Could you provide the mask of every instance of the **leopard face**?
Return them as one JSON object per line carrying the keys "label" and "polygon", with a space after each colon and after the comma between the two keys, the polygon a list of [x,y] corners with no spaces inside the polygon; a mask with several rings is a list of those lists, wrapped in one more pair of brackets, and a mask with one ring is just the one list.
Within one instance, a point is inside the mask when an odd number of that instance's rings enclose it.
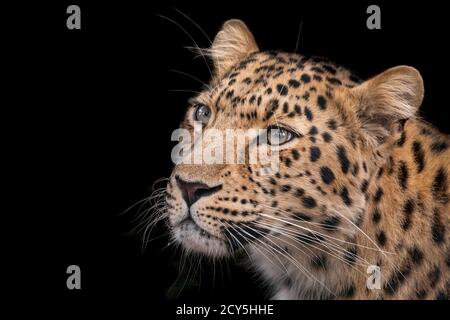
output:
{"label": "leopard face", "polygon": [[259,164],[179,164],[174,168],[167,187],[168,219],[173,237],[187,249],[214,257],[231,255],[238,249],[264,251],[264,245],[283,252],[319,250],[323,241],[351,239],[358,229],[367,204],[367,189],[375,169],[389,160],[389,150],[398,138],[402,120],[413,115],[421,102],[423,93],[422,81],[417,71],[409,67],[394,68],[364,82],[347,70],[324,59],[280,52],[260,52],[251,34],[242,22],[233,19],[224,25],[208,52],[214,62],[215,73],[209,87],[193,98],[181,126],[193,132],[195,123],[200,123],[203,128],[220,130],[277,129],[279,143],[273,146],[279,154],[279,168],[273,175],[262,175]]}

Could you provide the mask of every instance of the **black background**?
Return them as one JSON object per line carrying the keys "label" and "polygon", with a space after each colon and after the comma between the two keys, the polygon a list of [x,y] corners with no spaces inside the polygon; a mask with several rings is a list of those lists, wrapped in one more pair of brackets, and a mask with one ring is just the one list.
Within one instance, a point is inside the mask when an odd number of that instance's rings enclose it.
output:
{"label": "black background", "polygon": [[[179,253],[171,248],[163,249],[168,237],[159,237],[143,251],[140,237],[129,233],[136,210],[120,215],[125,209],[147,196],[154,181],[171,173],[170,151],[174,144],[170,139],[171,132],[176,129],[192,92],[170,90],[201,90],[201,84],[194,79],[169,70],[183,71],[207,82],[210,76],[205,61],[184,48],[193,45],[192,37],[200,47],[207,47],[210,43],[203,33],[176,9],[191,17],[212,39],[224,21],[231,18],[239,18],[246,22],[262,50],[277,49],[293,52],[296,46],[300,23],[303,23],[298,45],[298,53],[322,55],[349,68],[364,79],[395,65],[406,64],[416,67],[424,77],[426,93],[421,115],[444,132],[450,133],[446,111],[448,107],[448,23],[443,3],[382,2],[314,1],[239,2],[165,3],[118,1],[74,1],[28,5],[17,9],[18,16],[10,25],[12,44],[18,51],[17,71],[11,81],[23,88],[16,93],[16,110],[23,115],[22,129],[27,130],[26,166],[33,173],[18,186],[25,198],[37,200],[30,220],[34,233],[20,254],[28,267],[38,260],[41,284],[36,289],[50,293],[54,301],[89,303],[102,299],[118,301],[143,300],[152,305],[172,299],[221,302],[226,300],[249,301],[265,297],[261,286],[251,273],[231,263],[213,276],[212,268],[206,263],[202,264],[203,272],[197,271],[194,280],[188,280],[184,290],[167,291],[173,284],[176,290],[183,283],[177,282]],[[69,291],[66,287],[66,267],[72,264],[80,265],[82,272],[82,291]],[[82,30],[66,30],[66,7],[77,3],[81,9]],[[366,7],[377,3],[381,8],[382,30],[366,29]],[[161,236],[166,230],[159,225],[153,237]],[[159,15],[175,20],[184,30]]]}

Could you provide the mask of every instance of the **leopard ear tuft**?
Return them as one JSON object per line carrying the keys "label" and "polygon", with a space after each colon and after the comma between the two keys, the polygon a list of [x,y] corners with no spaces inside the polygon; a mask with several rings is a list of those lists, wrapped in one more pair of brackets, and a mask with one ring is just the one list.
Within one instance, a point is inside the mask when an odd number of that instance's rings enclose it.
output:
{"label": "leopard ear tuft", "polygon": [[215,68],[215,77],[222,78],[231,68],[234,65],[251,53],[259,51],[258,47],[252,34],[242,20],[233,19],[225,22],[213,41],[211,48],[205,50],[207,55],[211,57]]}
{"label": "leopard ear tuft", "polygon": [[359,119],[367,134],[376,140],[382,141],[391,134],[394,126],[402,121],[415,117],[418,110],[422,102],[424,94],[424,89],[423,80],[419,72],[414,68],[407,66],[400,66],[391,68],[376,76],[351,89],[352,94],[356,99],[356,112]]}

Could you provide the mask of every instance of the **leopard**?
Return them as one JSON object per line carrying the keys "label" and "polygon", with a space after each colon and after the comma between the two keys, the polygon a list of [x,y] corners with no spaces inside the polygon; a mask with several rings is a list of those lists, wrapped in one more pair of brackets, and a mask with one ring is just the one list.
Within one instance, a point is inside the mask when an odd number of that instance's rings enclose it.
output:
{"label": "leopard", "polygon": [[268,141],[277,152],[279,159],[277,172],[267,173],[259,163],[249,163],[248,159],[240,163],[176,163],[167,183],[165,199],[167,206],[165,216],[172,240],[188,252],[215,259],[226,259],[244,251],[251,268],[267,286],[267,298],[278,300],[408,300],[413,299],[448,300],[450,296],[450,144],[449,135],[442,133],[418,115],[424,96],[424,84],[420,72],[409,65],[394,66],[364,81],[348,69],[322,57],[281,51],[260,51],[252,33],[242,20],[233,19],[225,22],[209,47],[200,52],[210,59],[213,73],[208,85],[190,100],[180,127],[193,132],[197,123],[201,128],[228,129],[267,129]]}

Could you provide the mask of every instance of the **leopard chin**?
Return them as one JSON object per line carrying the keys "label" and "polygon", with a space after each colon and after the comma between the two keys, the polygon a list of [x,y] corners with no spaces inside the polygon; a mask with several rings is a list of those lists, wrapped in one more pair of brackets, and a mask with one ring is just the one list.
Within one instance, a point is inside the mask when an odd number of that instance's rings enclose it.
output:
{"label": "leopard chin", "polygon": [[199,227],[192,219],[188,218],[172,227],[173,238],[184,247],[189,252],[197,253],[216,258],[225,257],[230,255],[230,252],[225,241],[209,233],[205,230]]}

